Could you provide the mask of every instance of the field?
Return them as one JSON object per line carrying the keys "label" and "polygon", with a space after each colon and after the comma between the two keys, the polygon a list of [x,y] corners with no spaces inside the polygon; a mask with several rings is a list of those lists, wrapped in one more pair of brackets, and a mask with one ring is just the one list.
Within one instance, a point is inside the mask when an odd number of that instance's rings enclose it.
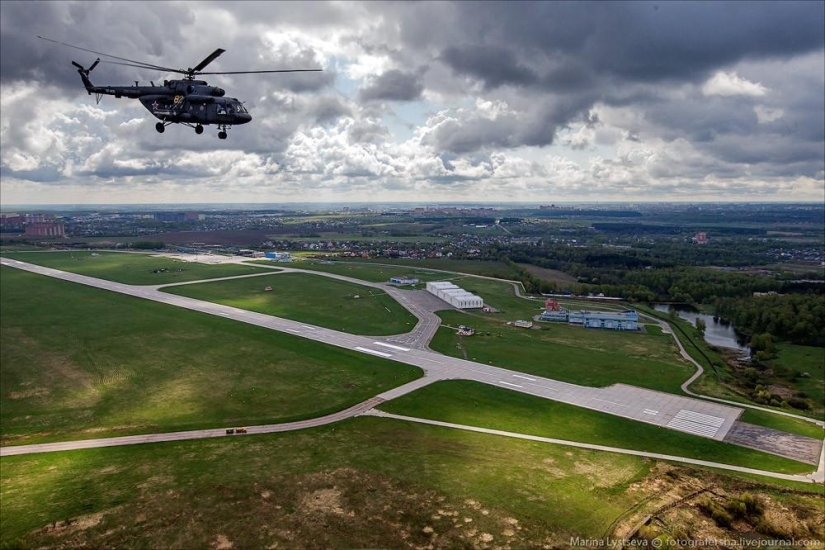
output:
{"label": "field", "polygon": [[[500,548],[567,547],[571,537],[602,537],[616,519],[644,504],[675,498],[700,484],[727,491],[766,491],[794,509],[800,499],[817,499],[772,488],[704,470],[664,464],[635,457],[577,449],[371,417],[359,417],[325,427],[290,433],[110,448],[3,458],[0,462],[0,540],[5,547],[230,548],[274,547],[301,548],[385,547]],[[236,322],[2,267],[0,271],[0,381],[0,434],[4,445],[293,420],[338,410],[421,375],[417,369]],[[382,406],[395,412],[563,438],[651,450],[791,472],[810,467],[779,458],[471,382],[441,382]],[[658,362],[672,352],[665,335],[624,335],[560,327],[572,331],[535,331],[550,345],[576,347],[580,332],[592,337],[588,355],[613,352]],[[251,291],[261,293],[266,280],[276,289],[266,295],[303,296],[284,308],[317,313],[328,278],[282,274],[227,282],[186,285],[211,293]],[[534,305],[512,296],[512,311]],[[822,512],[804,510],[813,525]],[[515,342],[526,332],[508,327]],[[496,313],[483,320],[501,326]],[[308,293],[305,280],[317,279]],[[812,488],[787,482],[799,491]]]}
{"label": "field", "polygon": [[213,316],[202,314],[2,267],[0,271],[0,327],[3,345],[0,350],[1,410],[0,429],[3,445],[237,425],[282,422],[321,415],[345,408],[422,375],[419,369]]}
{"label": "field", "polygon": [[[379,283],[388,282],[391,277],[408,275],[417,278],[422,282],[441,280],[450,280],[458,276],[445,273],[437,272],[413,267],[407,268],[382,265],[372,265],[361,263],[336,261],[338,262],[322,262],[307,260],[289,265],[296,268],[344,275],[366,281]],[[419,288],[424,286],[420,283]]]}
{"label": "field", "polygon": [[0,528],[3,540],[21,537],[35,529],[45,528],[27,538],[31,547],[85,542],[88,547],[143,547],[206,548],[225,540],[240,548],[281,546],[307,548],[390,547],[425,546],[432,541],[443,547],[487,546],[510,543],[517,547],[537,546],[549,539],[565,544],[570,535],[599,536],[615,517],[641,499],[643,492],[627,490],[649,472],[649,463],[641,459],[559,447],[375,418],[358,418],[331,426],[293,433],[3,458]]}
{"label": "field", "polygon": [[542,280],[556,283],[563,285],[573,284],[577,283],[577,279],[569,274],[554,269],[544,268],[530,264],[518,264],[519,266],[524,268],[531,274]]}
{"label": "field", "polygon": [[[813,491],[815,495],[787,493],[770,485],[745,481],[699,469],[665,465],[634,457],[596,452],[363,416],[331,426],[301,432],[3,458],[0,485],[0,537],[4,541],[25,541],[26,547],[209,548],[267,548],[351,548],[376,547],[511,548],[568,547],[572,536],[601,537],[616,519],[640,506],[642,511],[672,500],[700,486],[781,498],[786,509],[811,500],[820,504],[812,487],[795,484],[796,489]],[[806,512],[814,523],[822,511]]]}
{"label": "field", "polygon": [[[271,270],[251,266],[232,264],[208,265],[140,254],[107,252],[71,251],[60,252],[3,253],[3,256],[25,262],[56,269],[117,282],[136,285],[155,285],[266,272]],[[202,260],[208,256],[201,256]]]}
{"label": "field", "polygon": [[818,417],[823,419],[823,410],[825,410],[825,348],[821,348],[788,344],[780,344],[778,357],[774,362],[774,371],[781,380],[795,391],[802,392],[814,402],[815,410],[819,412]]}
{"label": "field", "polygon": [[[418,320],[383,290],[316,275],[297,273],[284,273],[276,275],[178,286],[166,288],[165,292],[181,295],[308,323],[344,332],[367,335],[388,335],[408,332],[414,328]],[[272,291],[263,290],[271,285]]]}
{"label": "field", "polygon": [[[429,348],[450,356],[467,359],[576,384],[601,387],[620,382],[673,393],[681,393],[680,386],[696,369],[677,357],[671,337],[663,334],[623,333],[611,331],[588,330],[563,324],[541,323],[541,331],[506,326],[505,322],[517,319],[499,314],[484,316],[471,316],[457,311],[443,311],[438,313],[443,322]],[[460,324],[470,325],[477,331],[473,337],[457,337],[455,328]]]}
{"label": "field", "polygon": [[516,280],[519,274],[502,262],[490,261],[459,260],[440,258],[418,260],[402,259],[379,258],[375,260],[352,260],[359,263],[397,265],[403,269],[413,267],[464,273],[482,276]]}
{"label": "field", "polygon": [[472,381],[441,381],[380,405],[380,409],[397,414],[574,441],[688,457],[785,473],[805,473],[813,470],[811,466],[791,460],[761,452],[589,410]]}

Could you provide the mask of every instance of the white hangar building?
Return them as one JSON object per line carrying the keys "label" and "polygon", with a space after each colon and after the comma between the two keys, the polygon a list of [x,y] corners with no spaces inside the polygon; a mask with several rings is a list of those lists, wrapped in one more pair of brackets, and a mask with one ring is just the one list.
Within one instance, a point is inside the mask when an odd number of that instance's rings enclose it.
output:
{"label": "white hangar building", "polygon": [[467,309],[482,308],[484,304],[483,299],[471,293],[464,290],[452,283],[444,281],[438,282],[430,282],[426,283],[426,290],[456,308],[461,309]]}

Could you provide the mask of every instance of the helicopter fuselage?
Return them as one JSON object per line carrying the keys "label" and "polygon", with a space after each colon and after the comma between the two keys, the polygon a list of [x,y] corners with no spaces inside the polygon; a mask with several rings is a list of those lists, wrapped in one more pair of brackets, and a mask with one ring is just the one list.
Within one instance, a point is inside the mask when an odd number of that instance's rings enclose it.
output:
{"label": "helicopter fuselage", "polygon": [[218,87],[209,86],[205,81],[195,80],[177,80],[167,81],[161,86],[94,86],[84,78],[84,83],[89,94],[104,95],[111,95],[117,98],[136,98],[154,116],[165,123],[180,123],[198,125],[208,125],[213,124],[223,127],[248,123],[252,117],[240,101],[235,98],[224,97],[225,91]]}

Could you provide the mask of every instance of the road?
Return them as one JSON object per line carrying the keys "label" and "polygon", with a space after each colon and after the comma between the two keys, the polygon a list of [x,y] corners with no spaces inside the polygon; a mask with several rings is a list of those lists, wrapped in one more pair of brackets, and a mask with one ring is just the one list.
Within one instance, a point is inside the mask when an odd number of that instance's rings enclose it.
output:
{"label": "road", "polygon": [[[12,446],[5,446],[0,449],[0,457],[28,454],[130,445],[223,437],[242,437],[242,434],[228,435],[225,428],[219,429],[210,429],[104,438],[52,443]],[[322,417],[287,423],[253,426],[247,427],[247,434],[262,434],[292,431],[316,427],[336,422],[362,414],[383,402],[382,398],[376,397],[344,410]]]}

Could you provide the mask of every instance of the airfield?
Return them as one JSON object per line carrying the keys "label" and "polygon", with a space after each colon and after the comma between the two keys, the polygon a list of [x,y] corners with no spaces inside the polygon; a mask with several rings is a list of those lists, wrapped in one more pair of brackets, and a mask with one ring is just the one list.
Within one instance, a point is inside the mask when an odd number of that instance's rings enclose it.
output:
{"label": "airfield", "polygon": [[[794,483],[822,482],[825,478],[825,455],[820,441],[799,435],[743,423],[744,405],[617,383],[599,387],[565,382],[515,369],[450,356],[430,349],[435,336],[444,329],[435,304],[420,291],[395,288],[385,284],[338,274],[292,268],[281,264],[267,268],[243,258],[191,257],[179,256],[194,267],[208,262],[224,269],[251,269],[255,272],[155,284],[129,284],[38,265],[32,254],[32,262],[3,257],[0,264],[12,269],[189,311],[339,349],[341,353],[386,365],[390,369],[403,367],[420,370],[349,405],[323,414],[302,413],[304,418],[260,424],[246,423],[247,435],[226,435],[226,429],[237,425],[224,423],[193,430],[176,430],[97,438],[85,436],[27,444],[6,441],[0,451],[5,463],[14,455],[37,457],[44,453],[81,453],[111,447],[174,445],[200,441],[253,441],[268,434],[305,433],[352,426],[352,422],[419,424],[423,429],[443,429],[546,446],[642,459],[652,459]],[[322,319],[320,324],[266,314],[266,307],[250,301],[249,307],[237,307],[182,294],[222,295],[226,285],[278,286],[278,277],[323,277],[371,290],[376,298],[385,294],[399,304],[415,323],[406,333],[368,336],[347,326],[347,332],[333,328],[335,321]],[[591,433],[574,425],[583,419],[610,429]],[[527,423],[519,419],[518,410],[529,416]],[[777,446],[792,450],[777,454]]]}

